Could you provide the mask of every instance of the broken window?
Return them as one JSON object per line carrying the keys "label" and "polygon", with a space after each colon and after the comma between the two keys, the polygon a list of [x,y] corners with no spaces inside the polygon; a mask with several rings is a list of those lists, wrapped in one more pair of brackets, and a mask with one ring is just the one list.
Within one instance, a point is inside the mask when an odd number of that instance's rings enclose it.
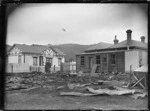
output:
{"label": "broken window", "polygon": [[81,56],[81,65],[84,65],[85,60],[84,62],[84,56]]}
{"label": "broken window", "polygon": [[96,58],[96,64],[100,64],[101,63],[100,56],[101,55],[97,55]]}
{"label": "broken window", "polygon": [[115,54],[111,54],[111,64],[115,64]]}
{"label": "broken window", "polygon": [[33,66],[37,66],[37,57],[33,57]]}
{"label": "broken window", "polygon": [[18,55],[18,63],[21,63],[21,55]]}

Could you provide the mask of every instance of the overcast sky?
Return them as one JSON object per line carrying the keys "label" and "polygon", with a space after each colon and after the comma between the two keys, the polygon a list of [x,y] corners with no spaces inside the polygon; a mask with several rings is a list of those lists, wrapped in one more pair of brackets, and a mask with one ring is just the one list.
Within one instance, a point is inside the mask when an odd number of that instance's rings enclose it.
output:
{"label": "overcast sky", "polygon": [[7,44],[11,45],[15,43],[26,44],[54,44],[52,45],[58,44],[71,43],[82,44],[86,45],[91,44],[102,42],[113,43],[114,37],[116,34],[119,42],[126,39],[126,30],[131,28],[132,32],[132,38],[135,40],[140,40],[140,37],[143,36],[148,37],[147,30],[147,24],[148,26],[147,19],[147,14],[145,10],[147,6],[145,3],[144,5],[138,4],[24,4],[16,9],[13,13],[10,14],[8,19],[7,40]]}

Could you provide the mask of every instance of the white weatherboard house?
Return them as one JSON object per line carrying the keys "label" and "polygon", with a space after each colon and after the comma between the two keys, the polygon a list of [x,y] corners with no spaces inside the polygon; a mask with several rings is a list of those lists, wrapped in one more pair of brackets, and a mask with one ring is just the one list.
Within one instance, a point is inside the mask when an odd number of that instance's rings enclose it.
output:
{"label": "white weatherboard house", "polygon": [[59,69],[60,71],[60,64],[64,62],[65,60],[65,54],[57,48],[52,47],[54,46],[44,45],[34,45],[36,44],[31,45],[19,44],[14,44],[11,48],[7,53],[8,57],[7,55],[7,61],[8,63],[17,64],[27,64],[31,67],[39,67],[44,69],[47,62],[51,63],[51,68]]}

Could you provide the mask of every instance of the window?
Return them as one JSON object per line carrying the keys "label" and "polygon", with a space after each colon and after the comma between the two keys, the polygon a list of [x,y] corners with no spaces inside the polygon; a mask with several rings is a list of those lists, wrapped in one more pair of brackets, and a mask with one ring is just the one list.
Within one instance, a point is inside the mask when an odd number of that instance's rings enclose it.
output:
{"label": "window", "polygon": [[58,58],[58,64],[60,67],[62,60],[61,58]]}
{"label": "window", "polygon": [[107,58],[105,57],[103,57],[102,61],[105,62],[107,62]]}
{"label": "window", "polygon": [[100,64],[101,63],[100,56],[101,55],[97,55],[96,58],[96,64]]}
{"label": "window", "polygon": [[18,63],[21,63],[21,55],[18,55]]}
{"label": "window", "polygon": [[52,66],[52,58],[46,58],[46,63],[51,63]]}
{"label": "window", "polygon": [[85,60],[84,62],[84,56],[81,56],[81,65],[84,65]]}
{"label": "window", "polygon": [[37,57],[33,57],[33,66],[37,66]]}
{"label": "window", "polygon": [[111,64],[115,64],[115,54],[111,54]]}
{"label": "window", "polygon": [[43,66],[43,56],[40,56],[39,59],[39,65],[42,66]]}

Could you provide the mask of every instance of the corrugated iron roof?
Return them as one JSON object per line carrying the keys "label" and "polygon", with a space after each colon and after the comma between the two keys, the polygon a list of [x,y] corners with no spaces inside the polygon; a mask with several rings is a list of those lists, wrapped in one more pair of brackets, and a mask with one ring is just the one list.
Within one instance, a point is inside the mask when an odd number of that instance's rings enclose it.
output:
{"label": "corrugated iron roof", "polygon": [[141,41],[131,40],[129,44],[127,44],[127,40],[125,40],[117,44],[113,45],[107,48],[110,49],[115,48],[119,48],[123,47],[132,46],[144,48],[147,48],[147,43],[139,42]]}
{"label": "corrugated iron roof", "polygon": [[109,47],[113,45],[113,44],[101,42],[97,44],[93,46],[92,46],[85,50],[86,51],[90,51],[100,49],[104,49]]}
{"label": "corrugated iron roof", "polygon": [[125,50],[115,50],[111,51],[104,51],[92,52],[79,53],[75,55],[88,55],[95,54],[108,53],[121,52],[125,52]]}
{"label": "corrugated iron roof", "polygon": [[60,55],[64,55],[64,53],[58,49],[56,48],[51,47],[53,46],[43,45],[33,45],[19,44],[13,44],[15,45],[11,48],[15,47],[19,48],[23,53],[28,53],[41,54],[42,52],[43,51],[50,47],[51,48],[57,53]]}
{"label": "corrugated iron roof", "polygon": [[85,50],[85,52],[92,51],[100,50],[103,51],[106,49],[106,50],[113,49],[122,48],[130,46],[131,47],[132,46],[133,47],[137,47],[147,49],[148,45],[147,43],[139,42],[141,41],[131,40],[129,44],[128,45],[127,40],[125,40],[117,44],[112,45],[112,44],[100,42],[100,43],[93,46]]}

